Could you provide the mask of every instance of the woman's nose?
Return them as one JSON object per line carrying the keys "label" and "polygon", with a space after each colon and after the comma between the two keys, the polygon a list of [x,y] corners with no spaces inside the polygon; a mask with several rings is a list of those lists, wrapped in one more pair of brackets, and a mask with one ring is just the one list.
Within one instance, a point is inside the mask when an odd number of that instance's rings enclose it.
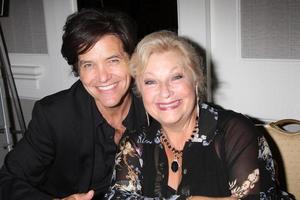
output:
{"label": "woman's nose", "polygon": [[172,90],[171,86],[167,83],[163,84],[161,84],[160,91],[160,96],[166,98],[170,97],[172,94]]}

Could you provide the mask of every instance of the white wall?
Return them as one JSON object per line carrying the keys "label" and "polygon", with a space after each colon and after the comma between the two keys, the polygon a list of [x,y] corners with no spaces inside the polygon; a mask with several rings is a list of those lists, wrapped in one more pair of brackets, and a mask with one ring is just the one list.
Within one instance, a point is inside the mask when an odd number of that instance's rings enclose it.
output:
{"label": "white wall", "polygon": [[19,96],[22,99],[27,99],[36,100],[50,94],[69,87],[75,80],[71,72],[71,68],[63,58],[60,53],[61,45],[62,30],[67,16],[77,10],[77,5],[76,0],[42,0],[44,5],[45,22],[47,39],[48,54],[31,54],[11,53],[9,54],[11,66]]}
{"label": "white wall", "polygon": [[[178,12],[179,34],[187,36],[194,40],[207,50],[208,54],[208,59],[212,58],[217,79],[219,83],[218,88],[213,95],[216,103],[227,108],[235,110],[266,121],[284,118],[293,118],[300,119],[300,91],[298,88],[300,85],[300,64],[299,60],[269,60],[241,59],[240,55],[239,38],[239,0],[233,0],[222,1],[212,0],[177,0],[178,4]],[[38,99],[44,96],[69,87],[75,80],[70,72],[70,68],[60,54],[62,28],[66,18],[69,14],[77,10],[76,0],[50,0],[52,1],[43,0],[44,4],[47,36],[48,48],[48,54],[38,55],[10,54],[11,63],[19,95],[23,99]]]}
{"label": "white wall", "polygon": [[291,118],[300,119],[300,64],[299,60],[242,59],[240,55],[239,10],[239,1],[235,0],[219,1],[215,0],[211,1],[207,0],[178,0],[179,20],[179,33],[193,38],[207,49],[211,55],[219,85],[214,94],[215,102],[220,105],[265,121],[272,121],[284,118]]}
{"label": "white wall", "polygon": [[[48,54],[22,54],[10,53],[9,55],[12,71],[20,99],[24,117],[27,125],[31,117],[31,113],[34,102],[42,97],[69,87],[76,80],[71,73],[71,68],[62,57],[60,52],[61,44],[62,29],[67,16],[77,10],[76,0],[42,0],[44,4],[45,20],[47,38]],[[4,157],[7,153],[7,149],[2,148],[7,146],[5,136],[4,134],[0,134],[0,167],[3,164]]]}
{"label": "white wall", "polygon": [[[202,47],[206,50],[206,61],[207,61],[206,65],[210,67],[211,53],[210,55],[211,50],[211,46],[210,19],[210,5],[209,0],[177,0],[178,10],[178,34],[186,37],[191,39]],[[207,66],[207,97],[208,101],[212,101],[211,80],[211,68]]]}

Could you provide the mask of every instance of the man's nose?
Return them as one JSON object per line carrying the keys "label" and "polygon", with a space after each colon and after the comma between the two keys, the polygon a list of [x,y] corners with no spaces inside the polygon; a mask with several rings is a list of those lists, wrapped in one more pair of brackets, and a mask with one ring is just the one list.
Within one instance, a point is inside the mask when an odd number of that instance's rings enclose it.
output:
{"label": "man's nose", "polygon": [[97,67],[98,75],[98,79],[100,82],[104,82],[108,81],[111,77],[111,72],[104,66],[100,65]]}

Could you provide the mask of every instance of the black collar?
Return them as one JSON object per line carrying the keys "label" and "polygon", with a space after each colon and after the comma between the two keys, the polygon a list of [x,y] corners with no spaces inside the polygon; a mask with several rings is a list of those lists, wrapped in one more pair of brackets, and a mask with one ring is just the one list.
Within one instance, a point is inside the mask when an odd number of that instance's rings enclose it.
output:
{"label": "black collar", "polygon": [[[147,121],[143,104],[141,99],[135,96],[134,94],[130,93],[131,97],[132,95],[132,100],[128,114],[124,120],[123,119],[122,124],[127,128],[125,129],[132,130],[137,129],[142,126],[145,125],[147,125]],[[99,111],[93,98],[91,98],[93,117],[94,115],[95,123],[96,127],[103,124],[103,123],[107,123],[107,122],[103,116]]]}

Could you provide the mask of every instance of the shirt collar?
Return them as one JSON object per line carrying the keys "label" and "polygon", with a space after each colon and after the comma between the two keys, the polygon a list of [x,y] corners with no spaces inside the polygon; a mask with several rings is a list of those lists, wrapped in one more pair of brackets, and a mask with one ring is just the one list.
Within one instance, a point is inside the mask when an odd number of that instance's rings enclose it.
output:
{"label": "shirt collar", "polygon": [[96,127],[103,124],[105,121],[105,120],[102,115],[99,111],[97,107],[94,99],[92,97],[92,110],[95,122]]}
{"label": "shirt collar", "polygon": [[[128,114],[122,122],[122,124],[127,128],[125,129],[132,130],[138,128],[140,128],[135,126],[140,126],[141,124],[138,124],[138,121],[142,121],[142,124],[144,124],[146,123],[146,118],[144,108],[142,103],[138,101],[141,101],[141,99],[137,99],[131,92],[132,98],[132,100]],[[92,108],[96,127],[106,122],[105,118],[102,115],[99,111],[94,100],[92,98]],[[137,119],[138,117],[142,117],[144,119]]]}

